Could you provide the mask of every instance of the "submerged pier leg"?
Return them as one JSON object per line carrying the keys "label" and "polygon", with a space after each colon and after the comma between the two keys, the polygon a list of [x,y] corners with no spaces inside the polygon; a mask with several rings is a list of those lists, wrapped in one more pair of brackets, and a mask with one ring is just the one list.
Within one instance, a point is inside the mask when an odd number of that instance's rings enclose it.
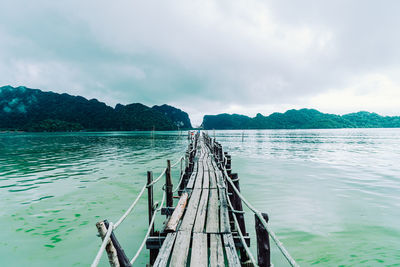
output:
{"label": "submerged pier leg", "polygon": [[[270,255],[270,249],[269,234],[267,230],[263,225],[257,215],[255,213],[255,224],[257,240],[257,245],[258,265],[261,267],[269,267],[271,266]],[[269,219],[267,214],[266,213],[262,213],[262,215],[267,223]]]}
{"label": "submerged pier leg", "polygon": [[[228,192],[230,192],[231,193],[230,198],[233,208],[238,211],[243,211],[243,209],[242,202],[240,198],[233,189],[230,183],[228,183]],[[244,214],[241,213],[237,213],[232,216],[235,216],[238,222],[239,226],[240,229],[243,235],[247,235],[244,217]],[[239,178],[237,173],[231,173],[230,177],[232,180],[235,186],[238,190],[240,193]],[[241,263],[242,262],[243,263],[248,262],[249,258],[244,248],[240,248]]]}
{"label": "submerged pier leg", "polygon": [[[149,223],[150,225],[153,215],[154,209],[153,190],[153,186],[151,185],[152,186],[148,186],[148,209]],[[152,266],[154,263],[157,257],[159,250],[160,249],[150,249],[150,265]],[[153,179],[153,175],[151,171],[148,171],[147,174],[147,184],[149,185],[152,183]],[[153,226],[151,228],[149,236],[155,236],[154,227],[154,223]]]}
{"label": "submerged pier leg", "polygon": [[167,167],[165,175],[166,179],[166,184],[165,182],[166,188],[165,187],[166,192],[166,203],[167,207],[173,207],[173,191],[172,193],[173,187],[171,177],[171,165],[170,160],[167,160]]}

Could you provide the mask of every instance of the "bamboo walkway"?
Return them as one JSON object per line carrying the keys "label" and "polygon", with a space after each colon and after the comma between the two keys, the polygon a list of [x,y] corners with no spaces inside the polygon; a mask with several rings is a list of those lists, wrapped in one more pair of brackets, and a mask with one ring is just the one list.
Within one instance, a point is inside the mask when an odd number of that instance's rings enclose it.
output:
{"label": "bamboo walkway", "polygon": [[[205,143],[204,138],[200,138],[196,148],[197,152],[195,157],[193,170],[185,188],[183,189],[178,203],[166,225],[165,231],[168,233],[155,261],[154,266],[167,266],[168,261],[170,266],[185,266],[189,262],[191,266],[241,266],[238,254],[237,254],[233,237],[229,218],[226,185],[223,178],[223,174],[218,167],[213,154]],[[189,252],[191,246],[191,254]]]}

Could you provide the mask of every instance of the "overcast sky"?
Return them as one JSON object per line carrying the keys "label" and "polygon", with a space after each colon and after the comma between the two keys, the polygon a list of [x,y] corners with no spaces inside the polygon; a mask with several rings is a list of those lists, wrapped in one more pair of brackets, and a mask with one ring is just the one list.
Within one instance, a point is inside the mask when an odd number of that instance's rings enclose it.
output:
{"label": "overcast sky", "polygon": [[325,1],[296,1],[276,0],[268,1],[240,0],[142,1],[95,1],[13,0],[0,2],[0,85],[24,86],[94,98],[113,106],[118,103],[126,104],[139,102],[150,105],[167,103],[188,112],[194,124],[199,125],[204,114],[237,113],[253,116],[258,112],[267,115],[275,111],[282,112],[292,108],[315,108],[323,112],[340,114],[365,110],[387,115],[400,115],[400,1],[339,0]]}

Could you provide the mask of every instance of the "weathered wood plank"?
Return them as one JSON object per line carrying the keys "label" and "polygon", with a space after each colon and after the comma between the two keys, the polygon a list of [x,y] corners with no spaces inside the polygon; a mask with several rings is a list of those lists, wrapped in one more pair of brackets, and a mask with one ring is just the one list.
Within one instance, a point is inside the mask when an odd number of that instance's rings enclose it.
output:
{"label": "weathered wood plank", "polygon": [[206,153],[205,151],[204,165],[204,169],[205,173],[207,171],[209,171],[209,166],[210,158],[207,151]]}
{"label": "weathered wood plank", "polygon": [[186,187],[190,189],[192,189],[194,187],[194,183],[196,179],[197,173],[198,172],[193,172],[190,177]]}
{"label": "weathered wood plank", "polygon": [[185,210],[186,204],[187,206],[188,196],[189,196],[187,192],[183,192],[181,196],[177,205],[174,210],[174,211],[167,223],[165,229],[166,232],[176,231],[178,224]]}
{"label": "weathered wood plank", "polygon": [[216,177],[215,171],[214,171],[213,167],[212,167],[210,162],[208,162],[209,168],[209,176],[210,174],[209,183],[209,188],[217,188]]}
{"label": "weathered wood plank", "polygon": [[215,160],[212,160],[212,166],[214,170],[218,170],[219,169],[217,165]]}
{"label": "weathered wood plank", "polygon": [[[210,176],[209,172],[204,170],[203,177],[203,181],[202,188],[207,188],[207,189],[209,188],[209,184]],[[205,164],[204,167],[208,165],[206,164]]]}
{"label": "weathered wood plank", "polygon": [[224,261],[223,245],[220,234],[210,234],[210,262],[209,262],[211,267],[216,266],[220,267],[221,266],[225,266]]}
{"label": "weathered wood plank", "polygon": [[186,231],[192,231],[198,207],[201,194],[201,189],[194,189],[190,197],[189,202],[187,206],[186,211],[183,217],[181,225],[179,229],[179,230]]}
{"label": "weathered wood plank", "polygon": [[207,212],[207,216],[206,231],[208,233],[218,233],[219,231],[219,206],[218,193],[217,189],[209,189],[208,214]]}
{"label": "weathered wood plank", "polygon": [[178,231],[174,247],[172,253],[171,257],[170,266],[186,266],[188,253],[191,239],[191,231]]}
{"label": "weathered wood plank", "polygon": [[196,179],[195,183],[194,188],[200,188],[202,187],[203,179],[203,162],[199,162],[199,165]]}
{"label": "weathered wood plank", "polygon": [[173,233],[169,233],[164,241],[162,246],[157,257],[155,262],[153,266],[156,267],[162,267],[167,266],[168,261],[170,257],[174,242],[176,238],[177,233],[175,232]]}
{"label": "weathered wood plank", "polygon": [[207,240],[207,234],[203,233],[193,233],[191,256],[190,266],[196,266],[202,267],[200,266],[208,267],[208,257],[207,253],[208,249]]}
{"label": "weathered wood plank", "polygon": [[220,211],[220,232],[225,233],[231,232],[230,231],[230,226],[229,219],[228,206],[227,202],[225,189],[221,188],[219,190]]}
{"label": "weathered wood plank", "polygon": [[236,250],[232,235],[233,234],[228,233],[228,234],[222,234],[224,245],[225,250],[228,263],[228,266],[233,267],[239,267],[241,266],[239,258],[237,253]]}
{"label": "weathered wood plank", "polygon": [[206,217],[208,200],[209,196],[209,190],[207,189],[203,189],[196,216],[195,224],[194,225],[193,232],[196,233],[204,232],[204,228]]}

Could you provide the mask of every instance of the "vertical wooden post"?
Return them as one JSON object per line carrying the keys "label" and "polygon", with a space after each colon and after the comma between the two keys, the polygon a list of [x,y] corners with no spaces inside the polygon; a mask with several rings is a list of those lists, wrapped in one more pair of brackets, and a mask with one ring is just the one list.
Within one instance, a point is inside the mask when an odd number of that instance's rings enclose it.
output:
{"label": "vertical wooden post", "polygon": [[[233,196],[234,196],[232,204],[235,209],[236,210],[243,211],[242,202],[239,196],[234,191]],[[246,231],[244,216],[243,214],[237,214],[237,218],[238,220],[239,226],[243,234],[247,234]],[[239,191],[240,193],[240,187],[238,177],[236,174],[236,180],[234,181],[233,182],[235,186]]]}
{"label": "vertical wooden post", "polygon": [[[118,259],[117,252],[111,240],[107,243],[106,248],[106,250],[108,257],[110,265],[110,266],[115,267],[120,267]],[[100,221],[102,222],[98,222],[97,221],[96,226],[101,237],[103,241],[105,237],[107,232],[107,229],[104,223],[104,221]]]}
{"label": "vertical wooden post", "polygon": [[[153,191],[153,187],[152,185],[148,187],[148,209],[149,219],[149,223],[150,225],[153,216],[154,208]],[[157,257],[159,250],[157,249],[150,249],[150,265],[151,267],[154,263]],[[149,186],[153,180],[153,175],[151,171],[148,171],[147,174],[147,183]],[[149,236],[154,236],[155,234],[154,227],[154,223],[153,226],[151,228]]]}
{"label": "vertical wooden post", "polygon": [[[270,249],[269,234],[267,230],[262,224],[260,219],[259,219],[257,215],[255,215],[255,224],[257,240],[257,245],[258,265],[261,267],[269,267],[271,266],[270,257]],[[266,213],[262,213],[262,215],[267,223],[269,219],[267,214]]]}
{"label": "vertical wooden post", "polygon": [[[228,192],[230,189],[232,193],[230,197],[233,208],[238,211],[243,211],[242,202],[240,198],[237,194],[232,187],[230,183],[228,183]],[[238,222],[239,226],[240,229],[243,235],[247,235],[246,229],[245,225],[244,214],[240,213],[237,213],[232,216],[235,216]],[[238,175],[237,173],[232,173],[230,176],[231,180],[232,179],[235,186],[238,190],[240,193],[240,189]],[[246,262],[250,259],[249,258],[244,248],[241,248],[240,251],[241,258],[241,262]]]}
{"label": "vertical wooden post", "polygon": [[167,160],[166,180],[166,201],[167,207],[173,207],[173,197],[172,186],[173,188],[171,177],[171,165],[170,160]]}
{"label": "vertical wooden post", "polygon": [[[232,185],[228,182],[227,181],[228,196],[233,207],[234,207],[233,201],[234,197],[233,194],[233,190]],[[233,216],[233,214],[230,210],[229,212],[229,216],[230,220],[231,229],[234,229],[235,227]],[[237,175],[236,173],[232,173],[228,176],[232,179],[233,179],[238,176]]]}
{"label": "vertical wooden post", "polygon": [[223,152],[222,145],[220,145],[219,148],[219,157],[220,163],[221,161],[223,165],[224,163]]}
{"label": "vertical wooden post", "polygon": [[230,175],[232,170],[231,169],[231,156],[228,154],[226,154],[227,161],[226,165],[226,169],[229,176]]}
{"label": "vertical wooden post", "polygon": [[[149,223],[150,225],[153,215],[153,209],[154,205],[153,194],[153,186],[151,185],[152,186],[148,186],[147,191],[148,189],[148,211]],[[151,184],[153,180],[153,176],[151,171],[148,171],[147,174],[147,185],[149,185]],[[154,235],[154,224],[150,232],[150,236]]]}
{"label": "vertical wooden post", "polygon": [[[122,267],[131,267],[130,261],[127,257],[122,247],[116,237],[114,233],[115,232],[112,232],[110,237],[113,245],[114,246],[117,253],[117,257],[119,262],[119,265]],[[109,228],[109,224],[108,220],[104,220],[104,224],[107,230]]]}

